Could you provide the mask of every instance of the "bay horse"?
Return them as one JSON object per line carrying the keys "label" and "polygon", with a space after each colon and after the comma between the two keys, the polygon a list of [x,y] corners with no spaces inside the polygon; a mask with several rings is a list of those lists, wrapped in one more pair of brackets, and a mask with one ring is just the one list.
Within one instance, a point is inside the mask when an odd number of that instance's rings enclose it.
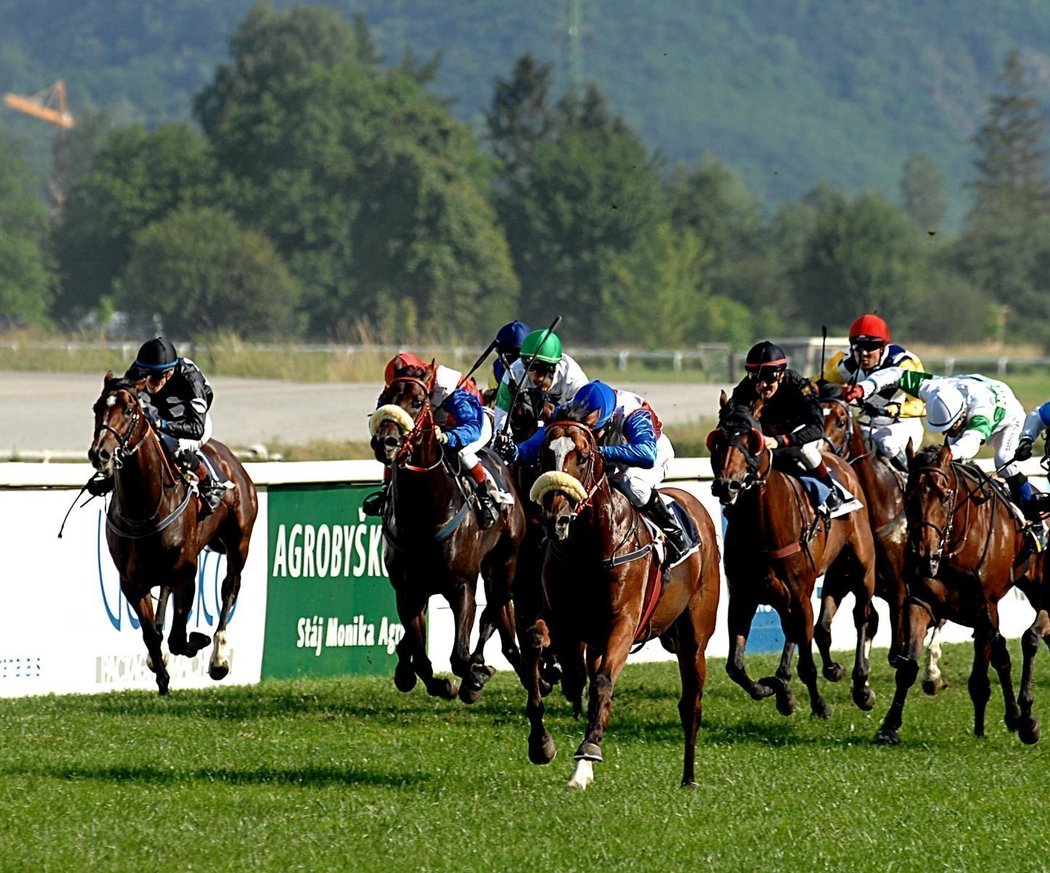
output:
{"label": "bay horse", "polygon": [[[868,683],[870,643],[877,627],[877,614],[871,603],[875,585],[875,550],[867,513],[857,511],[829,520],[814,510],[799,478],[774,467],[772,451],[766,447],[758,422],[745,407],[733,408],[723,391],[718,427],[707,437],[714,477],[712,492],[722,502],[727,518],[724,561],[730,600],[728,606],[729,642],[728,675],[757,701],[775,694],[778,711],[788,716],[797,705],[788,680],[790,651],[798,646],[798,673],[808,690],[812,713],[826,719],[831,711],[819,691],[812,647],[815,638],[825,663],[824,677],[836,681],[844,671],[830,657],[830,625],[814,628],[812,598],[817,578],[823,574],[825,590],[854,593],[853,615],[857,638],[852,678],[852,698],[863,711],[873,709],[875,696]],[[755,681],[747,674],[743,655],[753,618],[760,604],[772,605],[779,614],[786,642],[784,656],[777,674]],[[822,457],[840,483],[855,495],[860,493],[859,481],[849,465],[827,452]]]}
{"label": "bay horse", "polygon": [[[187,633],[187,623],[196,592],[198,554],[207,546],[226,556],[226,574],[221,587],[221,605],[209,667],[210,678],[221,680],[230,670],[226,625],[235,607],[258,507],[256,488],[242,465],[224,444],[210,439],[204,448],[217,471],[236,486],[226,491],[218,508],[206,517],[199,517],[199,500],[175,469],[161,438],[142,409],[141,385],[109,372],[105,374],[102,391],[94,406],[94,437],[87,456],[96,470],[114,477],[114,489],[106,519],[108,548],[120,577],[121,591],[136,613],[160,695],[167,694],[170,680],[162,650],[164,604],[171,595],[174,610],[167,644],[171,654],[192,657],[213,641],[205,633]],[[155,613],[151,590],[159,586],[159,608]]]}
{"label": "bay horse", "polygon": [[[824,413],[824,435],[832,451],[851,465],[861,486],[875,545],[876,567],[876,583],[875,594],[888,604],[891,628],[891,642],[887,657],[892,668],[903,650],[905,603],[907,593],[904,574],[904,556],[907,539],[907,524],[904,501],[906,475],[876,451],[875,443],[868,437],[848,404],[834,397],[823,397],[821,403]],[[940,654],[939,633],[944,621],[935,624],[926,651],[922,686],[925,693],[932,695],[947,685],[937,664]]]}
{"label": "bay horse", "polygon": [[[383,391],[370,421],[371,443],[376,459],[391,469],[390,494],[383,518],[386,566],[395,595],[398,614],[406,633],[398,644],[394,682],[399,691],[409,692],[421,678],[429,695],[475,703],[495,670],[484,662],[484,645],[498,629],[502,652],[520,675],[521,657],[515,638],[513,591],[519,549],[525,533],[525,521],[520,501],[502,460],[482,451],[480,459],[502,488],[516,496],[513,505],[502,507],[499,520],[487,530],[480,529],[474,509],[476,495],[459,481],[457,458],[446,458],[436,430],[428,385],[420,377],[398,375]],[[436,678],[426,650],[426,611],[431,595],[441,594],[452,608],[455,635],[450,667],[461,683]],[[476,615],[476,590],[479,573],[484,580],[487,601],[479,623],[479,639],[472,653],[469,646]]]}
{"label": "bay horse", "polygon": [[930,446],[917,454],[909,451],[909,474],[905,499],[909,536],[904,565],[909,595],[905,603],[905,646],[897,664],[894,697],[874,742],[897,745],[906,696],[917,675],[920,647],[930,624],[946,618],[974,629],[974,660],[968,687],[974,710],[974,734],[984,736],[986,706],[990,696],[989,663],[996,669],[1004,698],[1006,729],[1019,730],[1025,743],[1038,740],[1038,725],[1031,717],[1030,686],[1026,720],[1022,718],[1011,684],[1011,664],[1006,642],[1000,633],[998,605],[1003,596],[1016,584],[1034,605],[1039,603],[1044,571],[1044,553],[1035,554],[1026,541],[1025,522],[1009,502],[1002,489],[976,466],[953,461],[948,445]]}
{"label": "bay horse", "polygon": [[626,662],[632,646],[657,636],[665,647],[677,655],[682,685],[678,710],[685,737],[682,786],[695,787],[695,742],[702,715],[702,695],[706,677],[706,648],[714,631],[720,581],[718,553],[713,522],[701,503],[685,490],[663,488],[693,519],[701,541],[700,549],[663,575],[652,531],[624,494],[610,483],[593,433],[584,423],[563,419],[547,424],[538,462],[539,473],[529,497],[540,506],[549,543],[542,571],[543,601],[540,616],[530,630],[525,650],[528,695],[526,713],[531,726],[527,745],[532,763],[548,764],[556,754],[554,741],[543,725],[544,707],[540,682],[542,654],[547,647],[554,647],[562,664],[574,664],[581,644],[586,645],[586,667],[590,684],[586,734],[575,755],[577,765],[568,786],[584,790],[593,780],[593,763],[603,761],[600,745],[609,723],[614,685]]}

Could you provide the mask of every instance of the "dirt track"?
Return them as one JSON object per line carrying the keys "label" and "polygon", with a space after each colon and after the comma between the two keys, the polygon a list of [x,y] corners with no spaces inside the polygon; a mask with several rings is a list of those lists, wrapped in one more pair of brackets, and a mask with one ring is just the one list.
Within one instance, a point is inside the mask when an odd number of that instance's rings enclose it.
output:
{"label": "dirt track", "polygon": [[[359,441],[367,439],[367,414],[372,410],[381,387],[378,383],[292,383],[279,381],[216,377],[211,380],[217,396],[212,410],[215,437],[235,447],[273,443],[304,444],[314,440]],[[0,373],[0,452],[24,451],[86,452],[91,440],[92,418],[90,409],[102,386],[99,377],[86,375],[21,373]],[[679,424],[716,414],[718,393],[723,386],[704,384],[643,384],[625,383],[622,387],[637,391],[646,397],[665,423]]]}

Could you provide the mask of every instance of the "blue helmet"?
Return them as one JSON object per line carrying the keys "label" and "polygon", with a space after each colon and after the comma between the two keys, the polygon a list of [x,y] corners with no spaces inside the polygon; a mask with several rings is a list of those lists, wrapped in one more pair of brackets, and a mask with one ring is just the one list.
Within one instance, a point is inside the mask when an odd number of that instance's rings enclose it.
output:
{"label": "blue helmet", "polygon": [[597,421],[591,426],[593,430],[598,430],[610,421],[615,411],[617,402],[615,389],[600,380],[595,380],[584,385],[577,391],[570,404],[576,409],[590,413],[598,410],[599,414]]}
{"label": "blue helmet", "polygon": [[525,338],[532,331],[529,326],[520,321],[513,321],[500,328],[495,339],[497,351],[510,351],[519,352]]}

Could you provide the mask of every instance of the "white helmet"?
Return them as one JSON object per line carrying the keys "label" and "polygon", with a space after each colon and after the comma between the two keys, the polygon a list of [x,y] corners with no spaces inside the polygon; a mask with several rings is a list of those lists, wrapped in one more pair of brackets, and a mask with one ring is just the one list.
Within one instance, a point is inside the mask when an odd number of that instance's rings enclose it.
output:
{"label": "white helmet", "polygon": [[954,385],[945,382],[942,384],[931,386],[928,391],[926,400],[927,428],[936,433],[944,432],[950,429],[961,417],[965,411],[966,404],[962,394]]}

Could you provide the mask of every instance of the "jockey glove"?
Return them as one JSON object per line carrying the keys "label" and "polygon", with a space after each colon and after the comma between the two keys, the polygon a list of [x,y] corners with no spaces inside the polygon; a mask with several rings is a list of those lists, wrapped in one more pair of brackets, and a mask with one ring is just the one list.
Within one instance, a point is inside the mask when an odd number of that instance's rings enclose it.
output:
{"label": "jockey glove", "polygon": [[863,399],[864,392],[860,385],[853,384],[843,386],[840,395],[842,400],[848,403]]}
{"label": "jockey glove", "polygon": [[1032,457],[1033,444],[1033,440],[1027,437],[1022,437],[1018,444],[1014,457],[1014,461],[1024,461]]}

